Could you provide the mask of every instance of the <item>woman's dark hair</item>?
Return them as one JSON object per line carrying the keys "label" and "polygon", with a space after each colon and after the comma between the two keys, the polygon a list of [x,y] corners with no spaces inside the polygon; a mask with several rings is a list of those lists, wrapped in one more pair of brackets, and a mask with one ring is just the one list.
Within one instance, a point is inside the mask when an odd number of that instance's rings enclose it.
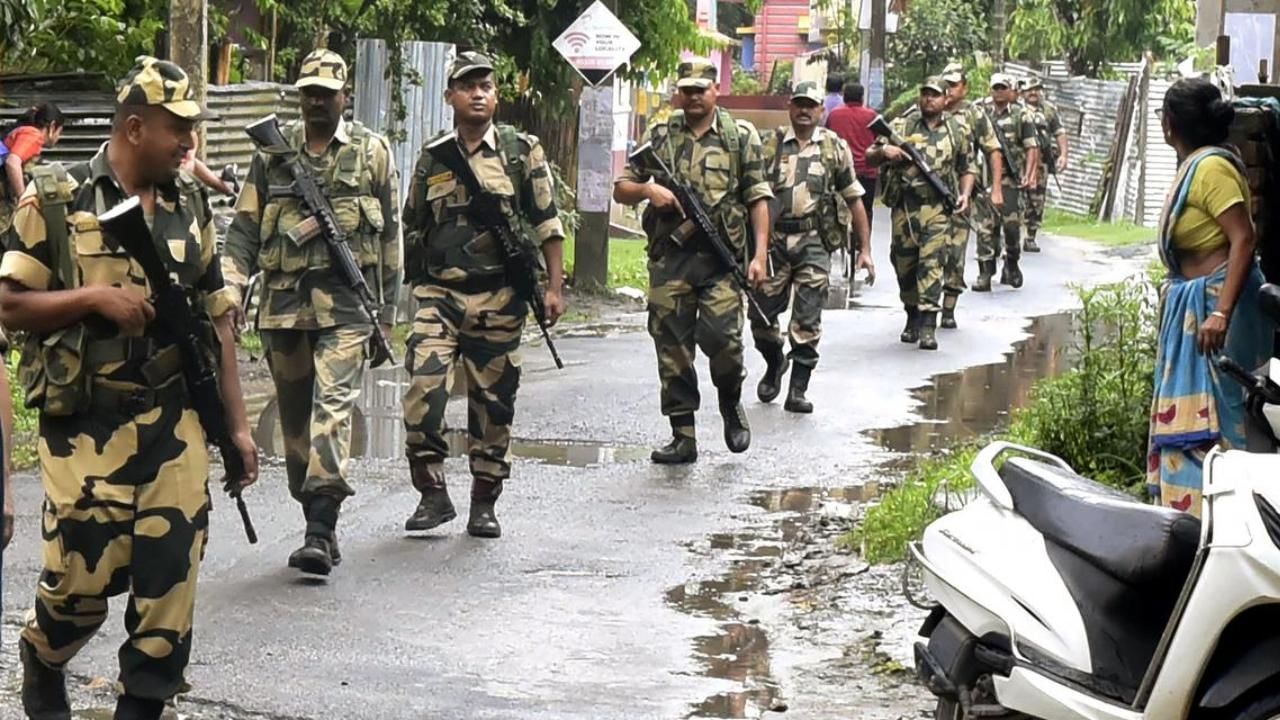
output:
{"label": "woman's dark hair", "polygon": [[1225,100],[1217,87],[1203,79],[1183,79],[1178,81],[1167,91],[1163,104],[1163,111],[1173,133],[1192,148],[1196,148],[1224,143],[1228,137],[1230,128],[1235,118],[1235,111],[1231,104]]}
{"label": "woman's dark hair", "polygon": [[66,117],[59,107],[54,102],[42,102],[31,107],[12,125],[4,129],[3,137],[7,138],[9,134],[20,127],[31,126],[44,130],[53,127],[59,127],[65,125]]}

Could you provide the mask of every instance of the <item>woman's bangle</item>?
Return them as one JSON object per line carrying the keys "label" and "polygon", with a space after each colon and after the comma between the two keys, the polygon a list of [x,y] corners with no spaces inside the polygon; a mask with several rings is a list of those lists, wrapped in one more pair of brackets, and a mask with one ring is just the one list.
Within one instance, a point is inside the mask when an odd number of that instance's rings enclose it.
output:
{"label": "woman's bangle", "polygon": [[1230,317],[1222,311],[1215,310],[1209,315],[1218,317],[1228,322],[1230,321]]}

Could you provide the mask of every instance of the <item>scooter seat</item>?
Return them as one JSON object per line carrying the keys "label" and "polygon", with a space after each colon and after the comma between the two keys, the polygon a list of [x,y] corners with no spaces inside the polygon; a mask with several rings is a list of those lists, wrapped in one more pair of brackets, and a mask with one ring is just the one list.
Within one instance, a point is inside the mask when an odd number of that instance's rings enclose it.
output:
{"label": "scooter seat", "polygon": [[1189,571],[1199,544],[1200,521],[1192,515],[1175,510],[1144,504],[1128,495],[1052,465],[1018,456],[1005,462],[999,472],[1012,497],[1015,510],[1044,536],[1127,586],[1134,587],[1183,581]]}

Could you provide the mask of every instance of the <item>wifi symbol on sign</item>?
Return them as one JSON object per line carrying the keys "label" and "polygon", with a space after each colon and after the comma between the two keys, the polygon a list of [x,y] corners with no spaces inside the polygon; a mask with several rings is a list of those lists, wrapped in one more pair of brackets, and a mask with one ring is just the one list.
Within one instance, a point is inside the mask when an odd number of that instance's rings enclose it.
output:
{"label": "wifi symbol on sign", "polygon": [[587,33],[580,31],[575,31],[565,35],[564,40],[571,50],[576,53],[581,52],[587,45],[591,38]]}

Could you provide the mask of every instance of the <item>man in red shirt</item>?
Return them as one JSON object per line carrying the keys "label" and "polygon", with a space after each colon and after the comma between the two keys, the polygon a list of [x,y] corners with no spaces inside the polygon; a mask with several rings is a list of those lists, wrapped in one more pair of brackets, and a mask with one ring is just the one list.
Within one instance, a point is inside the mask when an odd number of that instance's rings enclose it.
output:
{"label": "man in red shirt", "polygon": [[844,105],[832,111],[827,120],[827,127],[844,139],[851,149],[856,177],[867,192],[862,197],[869,223],[872,218],[873,206],[877,188],[879,169],[868,165],[866,161],[866,152],[875,143],[876,137],[867,127],[879,113],[863,105],[865,90],[860,84],[852,82],[844,86]]}

